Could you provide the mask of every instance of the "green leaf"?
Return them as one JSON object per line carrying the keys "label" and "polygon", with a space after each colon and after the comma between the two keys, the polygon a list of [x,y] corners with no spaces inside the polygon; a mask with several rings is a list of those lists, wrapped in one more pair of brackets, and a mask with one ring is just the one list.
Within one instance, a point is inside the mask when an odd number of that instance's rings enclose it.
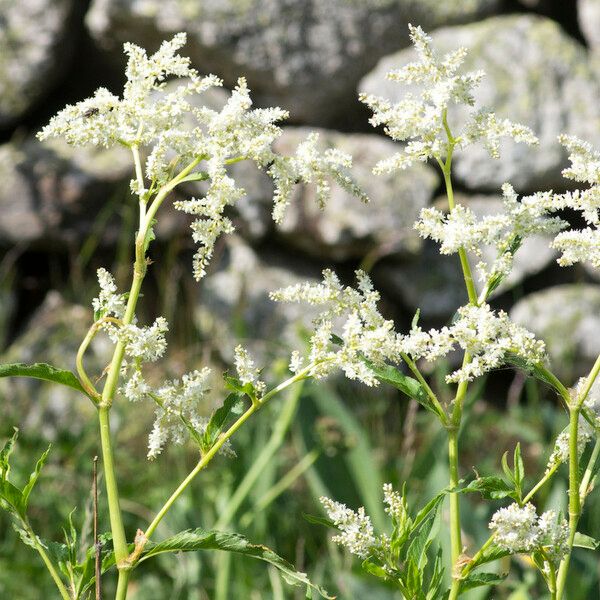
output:
{"label": "green leaf", "polygon": [[231,414],[241,414],[244,402],[242,397],[236,392],[228,395],[222,406],[214,411],[208,423],[200,441],[202,451],[207,452],[215,443],[230,415]]}
{"label": "green leaf", "polygon": [[326,527],[335,529],[339,529],[332,520],[320,516],[312,515],[306,513],[302,513],[303,518],[307,521],[312,524],[321,525]]}
{"label": "green leaf", "polygon": [[441,492],[428,502],[417,514],[413,523],[413,528],[416,529],[425,519],[432,511],[436,512],[445,496],[447,491]]}
{"label": "green leaf", "polygon": [[491,562],[495,561],[510,555],[510,552],[494,544],[485,549],[485,551],[478,557],[477,561],[472,561],[472,568]]}
{"label": "green leaf", "polygon": [[0,377],[29,377],[54,382],[74,389],[82,393],[87,395],[76,376],[70,371],[59,369],[48,364],[44,363],[24,364],[25,363],[0,364]]}
{"label": "green leaf", "polygon": [[389,575],[387,571],[382,567],[374,562],[370,559],[366,559],[362,562],[361,566],[364,571],[381,579],[385,580],[389,579]]}
{"label": "green leaf", "polygon": [[507,576],[507,574],[485,573],[470,573],[465,579],[461,581],[460,592],[462,593],[480,586],[493,586],[502,583]]}
{"label": "green leaf", "polygon": [[480,477],[472,481],[465,487],[457,491],[462,493],[469,492],[480,492],[485,499],[501,499],[507,497],[514,497],[516,494],[514,487],[510,485],[502,478],[495,476],[490,476],[486,477]]}
{"label": "green leaf", "polygon": [[26,518],[25,517],[24,505],[22,492],[18,488],[5,479],[4,481],[0,481],[0,500],[3,508],[22,519]]}
{"label": "green leaf", "polygon": [[43,453],[37,462],[34,470],[31,474],[28,482],[25,486],[22,491],[23,503],[23,509],[26,511],[30,494],[34,487],[40,475],[42,469],[46,461],[51,448],[50,445],[47,450]]}
{"label": "green leaf", "polygon": [[14,427],[14,432],[12,437],[7,441],[0,452],[0,479],[3,481],[7,479],[10,473],[10,465],[9,461],[18,437],[18,429]]}
{"label": "green leaf", "polygon": [[195,172],[188,175],[180,180],[180,183],[186,182],[199,181],[203,181],[208,179],[209,177],[208,173],[204,172]]}
{"label": "green leaf", "polygon": [[379,381],[391,385],[409,397],[416,400],[428,410],[439,416],[439,411],[433,404],[420,382],[413,378],[402,373],[398,368],[390,365],[376,365],[370,361],[365,361],[366,363],[373,372]]}
{"label": "green leaf", "polygon": [[306,574],[296,571],[292,565],[265,546],[250,543],[247,539],[239,534],[198,529],[181,532],[163,541],[148,548],[139,562],[146,560],[150,557],[169,552],[187,552],[201,550],[218,550],[237,553],[264,561],[276,567],[287,582],[293,585],[303,585],[313,588],[324,598],[333,599],[326,590],[310,582]]}
{"label": "green leaf", "polygon": [[225,387],[231,391],[244,395],[248,396],[253,402],[256,400],[256,391],[252,383],[242,384],[240,380],[235,377],[229,375],[226,373],[222,376],[224,377]]}
{"label": "green leaf", "polygon": [[520,443],[517,443],[514,451],[513,462],[513,469],[514,475],[513,479],[518,497],[520,502],[522,495],[522,488],[525,475],[524,465],[521,454],[521,450]]}
{"label": "green leaf", "polygon": [[420,308],[417,308],[417,309],[413,317],[411,324],[411,330],[413,330],[417,328],[419,319],[420,317]]}
{"label": "green leaf", "polygon": [[600,542],[590,536],[577,532],[576,531],[573,546],[577,547],[594,550],[598,549],[600,546]]}

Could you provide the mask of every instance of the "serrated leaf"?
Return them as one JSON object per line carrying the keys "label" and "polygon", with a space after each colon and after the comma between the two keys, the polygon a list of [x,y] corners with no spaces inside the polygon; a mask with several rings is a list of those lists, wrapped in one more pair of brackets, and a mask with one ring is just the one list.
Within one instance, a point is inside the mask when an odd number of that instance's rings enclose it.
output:
{"label": "serrated leaf", "polygon": [[466,578],[461,581],[460,588],[460,592],[462,593],[475,588],[483,586],[494,586],[502,583],[507,576],[507,574],[485,573],[470,573]]}
{"label": "serrated leaf", "polygon": [[470,482],[467,486],[457,490],[462,493],[475,492],[480,492],[485,499],[501,499],[507,497],[514,497],[516,494],[514,487],[501,478],[496,476],[490,476],[486,477],[480,477]]}
{"label": "serrated leaf", "polygon": [[46,461],[51,448],[50,445],[47,450],[43,453],[37,462],[34,470],[31,474],[28,482],[25,486],[22,491],[23,505],[23,510],[26,511],[30,494],[34,487],[40,475],[42,469]]}
{"label": "serrated leaf", "polygon": [[142,562],[153,556],[170,552],[186,552],[202,550],[218,550],[237,553],[264,561],[274,566],[281,574],[285,581],[293,585],[304,585],[317,591],[323,598],[332,599],[326,590],[312,583],[305,573],[299,572],[287,561],[265,546],[251,543],[243,536],[233,533],[204,530],[200,528],[181,532],[157,544],[150,546],[138,562]]}
{"label": "serrated leaf", "polygon": [[200,440],[201,448],[203,452],[207,452],[215,443],[230,415],[240,413],[244,403],[242,397],[236,392],[228,395],[224,401],[222,406],[215,410],[212,415]]}
{"label": "serrated leaf", "polygon": [[31,364],[19,363],[13,363],[0,365],[0,377],[26,377],[49,381],[69,387],[87,395],[76,376],[71,371],[59,369],[48,364],[44,363],[35,363]]}
{"label": "serrated leaf", "polygon": [[592,537],[581,533],[576,531],[573,546],[577,547],[594,550],[598,549],[600,546],[600,542]]}

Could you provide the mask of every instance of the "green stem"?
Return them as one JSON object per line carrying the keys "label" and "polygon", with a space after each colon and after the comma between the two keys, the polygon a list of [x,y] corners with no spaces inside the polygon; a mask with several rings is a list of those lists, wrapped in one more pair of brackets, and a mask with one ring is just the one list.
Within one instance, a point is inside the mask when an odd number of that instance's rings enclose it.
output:
{"label": "green stem", "polygon": [[525,504],[530,501],[537,492],[550,480],[557,470],[561,463],[554,463],[548,470],[543,477],[522,500],[522,504]]}
{"label": "green stem", "polygon": [[[443,174],[448,202],[449,210],[452,211],[455,209],[455,204],[451,173],[451,169],[453,152],[456,141],[453,137],[447,122],[447,111],[444,110],[442,118],[448,140],[447,149],[447,154],[445,162],[438,158],[438,163],[440,164]],[[478,305],[478,300],[471,269],[465,249],[461,247],[458,251],[469,300],[470,303],[476,306]]]}
{"label": "green stem", "polygon": [[115,474],[114,459],[113,453],[109,419],[109,408],[105,406],[99,408],[98,412],[103,462],[105,477],[105,482],[113,542],[117,567],[128,555],[128,550],[120,506],[118,488]]}
{"label": "green stem", "polygon": [[568,545],[569,551],[561,563],[559,568],[557,584],[557,598],[560,600],[563,594],[569,567],[570,559],[578,523],[581,512],[579,472],[578,439],[578,431],[580,408],[577,406],[571,408],[570,414],[569,431],[569,532]]}
{"label": "green stem", "polygon": [[35,548],[39,554],[54,581],[59,592],[63,600],[72,600],[70,595],[65,586],[59,574],[51,561],[44,548],[33,531],[29,523],[23,523],[28,532],[31,540],[32,540]]}
{"label": "green stem", "polygon": [[126,569],[119,570],[119,573],[116,594],[115,595],[115,600],[126,600],[128,589],[129,578],[130,574],[130,570]]}
{"label": "green stem", "polygon": [[[126,561],[129,554],[120,506],[109,421],[109,414],[117,388],[126,345],[123,340],[119,340],[115,348],[98,408],[104,472],[115,557],[119,574],[117,600],[126,599],[130,565]],[[147,266],[146,261],[147,238],[153,222],[154,215],[166,197],[204,157],[199,157],[193,161],[172,180],[161,188],[147,214],[140,209],[140,221],[135,243],[135,258],[132,281],[122,325],[130,325],[134,319],[136,307]],[[136,173],[139,180],[140,170],[139,156],[134,148],[134,161],[136,165]]]}
{"label": "green stem", "polygon": [[[462,550],[460,511],[459,497],[457,493],[450,493],[450,526],[452,574],[452,584],[450,596],[450,600],[453,600],[458,597],[460,585],[460,579],[454,576]],[[450,477],[450,487],[453,489],[457,487],[459,482],[458,461],[458,427],[453,427],[448,429],[448,454]]]}

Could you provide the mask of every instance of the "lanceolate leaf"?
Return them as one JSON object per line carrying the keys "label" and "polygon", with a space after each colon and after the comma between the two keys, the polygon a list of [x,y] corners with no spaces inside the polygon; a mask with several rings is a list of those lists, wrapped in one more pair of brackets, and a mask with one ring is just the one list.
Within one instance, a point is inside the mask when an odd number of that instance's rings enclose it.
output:
{"label": "lanceolate leaf", "polygon": [[148,547],[140,560],[140,562],[157,555],[170,552],[188,552],[200,550],[218,550],[237,553],[264,561],[271,564],[279,570],[285,580],[292,585],[304,585],[314,589],[324,598],[333,598],[322,588],[311,583],[306,574],[296,571],[292,565],[265,546],[250,543],[247,539],[239,534],[199,529],[182,531],[176,535],[161,542]]}
{"label": "lanceolate leaf", "polygon": [[24,364],[25,363],[0,364],[0,377],[29,377],[54,382],[74,389],[82,393],[87,395],[76,376],[70,371],[59,369],[48,364],[44,363]]}
{"label": "lanceolate leaf", "polygon": [[464,493],[467,492],[480,492],[485,499],[499,499],[507,497],[516,497],[517,495],[514,487],[501,478],[496,476],[490,476],[486,477],[480,477],[472,481],[465,487],[457,491]]}

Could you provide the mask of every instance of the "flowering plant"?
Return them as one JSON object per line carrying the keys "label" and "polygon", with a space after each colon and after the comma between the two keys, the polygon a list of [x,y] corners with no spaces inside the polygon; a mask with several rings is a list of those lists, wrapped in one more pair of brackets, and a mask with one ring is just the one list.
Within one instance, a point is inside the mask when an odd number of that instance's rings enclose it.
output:
{"label": "flowering plant", "polygon": [[[115,600],[125,600],[132,571],[141,563],[161,553],[213,549],[244,554],[275,565],[287,580],[329,597],[328,593],[272,551],[235,534],[198,529],[185,531],[155,543],[156,528],[193,479],[220,453],[234,454],[231,438],[251,416],[282,391],[309,378],[320,380],[337,371],[368,386],[389,384],[422,405],[447,432],[449,483],[416,512],[408,504],[406,491],[383,486],[384,509],[391,522],[390,530],[378,532],[363,507],[355,511],[330,498],[320,498],[328,518],[319,521],[339,530],[333,540],[361,559],[364,570],[396,587],[405,599],[453,600],[474,587],[500,584],[505,575],[480,571],[480,566],[510,555],[527,554],[539,570],[553,600],[563,599],[573,546],[595,544],[577,529],[590,490],[600,449],[600,393],[595,385],[600,369],[600,356],[588,375],[569,389],[551,370],[543,341],[489,304],[490,297],[511,271],[514,258],[526,237],[542,233],[552,236],[563,266],[586,260],[598,267],[600,156],[586,142],[566,136],[560,139],[572,156],[565,176],[590,187],[561,194],[542,192],[519,199],[510,184],[503,185],[503,212],[481,218],[454,200],[452,177],[452,157],[470,144],[483,143],[492,158],[498,157],[502,136],[533,145],[537,141],[531,130],[476,107],[473,92],[484,73],[460,73],[464,48],[440,58],[419,26],[409,29],[419,59],[389,74],[390,79],[415,87],[399,104],[369,94],[360,98],[373,110],[372,125],[381,126],[393,140],[407,142],[399,152],[375,166],[375,174],[408,168],[416,161],[433,161],[442,169],[448,209],[424,208],[415,227],[421,236],[439,243],[441,254],[458,254],[468,301],[445,327],[423,331],[417,311],[409,332],[401,333],[378,311],[379,294],[364,271],[356,271],[357,287],[347,286],[329,269],[320,283],[298,284],[270,293],[277,302],[302,302],[321,307],[306,351],[294,350],[289,361],[290,378],[270,386],[246,349],[238,345],[234,352],[235,376],[226,375],[224,385],[230,392],[210,418],[201,414],[198,407],[211,386],[211,371],[206,366],[155,386],[147,378],[147,365],[165,355],[168,324],[160,315],[149,326],[139,323],[136,313],[160,209],[175,188],[188,181],[203,181],[207,187],[203,197],[174,202],[175,208],[193,216],[192,235],[199,248],[192,265],[196,279],[204,277],[218,237],[234,230],[226,210],[245,194],[228,167],[247,159],[268,173],[275,185],[273,218],[280,222],[296,183],[315,184],[319,205],[326,203],[331,180],[366,201],[348,174],[352,158],[336,150],[319,151],[317,135],[311,135],[292,156],[280,156],[271,147],[281,130],[276,124],[287,116],[282,109],[253,109],[246,83],[242,78],[220,112],[190,101],[221,82],[215,76],[200,77],[178,53],[186,38],[180,33],[151,56],[135,45],[127,44],[127,81],[121,99],[102,88],[91,98],[64,109],[41,131],[40,137],[62,136],[72,145],[124,146],[130,150],[135,174],[130,188],[140,207],[130,291],[122,292],[106,269],[98,270],[99,292],[93,303],[93,322],[77,353],[76,374],[41,363],[2,365],[0,375],[38,377],[77,389],[97,408],[112,543],[84,549],[84,561],[77,561],[78,543],[71,525],[63,545],[45,543],[33,530],[27,513],[30,496],[48,454],[42,455],[27,485],[20,489],[10,479],[10,458],[16,434],[0,453],[0,506],[10,512],[23,541],[40,554],[64,600],[88,597],[94,585],[99,599],[101,574],[115,567],[118,573]],[[524,490],[525,471],[519,444],[514,448],[511,467],[506,453],[501,460],[503,475],[478,476],[469,483],[459,476],[459,438],[467,411],[466,395],[472,381],[503,365],[515,366],[551,386],[569,411],[569,426],[558,436],[543,475],[529,491]],[[156,513],[149,526],[128,537],[123,524],[109,416],[114,404],[126,400],[151,404],[156,415],[148,444],[148,458],[156,459],[169,443],[193,443],[198,449],[198,463]],[[488,499],[511,499],[491,517],[489,539],[477,550],[466,547],[461,530],[461,496],[478,492]],[[566,461],[569,472],[568,513],[557,507],[538,514],[533,499]],[[444,381],[454,393],[450,402],[435,392],[422,372],[423,362],[433,362],[458,351],[463,359]],[[103,332],[115,346],[106,372],[91,377],[86,370],[85,355],[93,339]],[[436,543],[437,516],[445,500],[449,499],[450,556],[445,558]],[[581,212],[588,227],[576,231],[559,215],[566,208]],[[466,106],[468,114],[456,132],[457,108]],[[480,260],[486,247],[494,250],[494,261]],[[166,86],[168,77],[179,78],[177,87]],[[477,257],[478,284],[471,263]]]}

